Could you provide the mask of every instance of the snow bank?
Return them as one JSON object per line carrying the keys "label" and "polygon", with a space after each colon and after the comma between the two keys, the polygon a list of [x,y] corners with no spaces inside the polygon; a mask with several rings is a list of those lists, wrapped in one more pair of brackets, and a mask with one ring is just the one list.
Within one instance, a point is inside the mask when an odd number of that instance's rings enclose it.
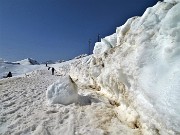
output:
{"label": "snow bank", "polygon": [[103,39],[95,44],[93,55],[89,64],[81,64],[80,68],[77,69],[71,68],[71,75],[74,81],[76,79],[77,84],[85,87],[91,84],[91,87],[102,92],[105,96],[114,101],[119,105],[116,110],[117,114],[121,121],[125,122],[132,127],[142,128],[142,132],[146,134],[170,134],[180,133],[180,108],[178,104],[180,103],[180,84],[179,86],[180,78],[180,60],[180,33],[180,4],[172,3],[158,2],[155,6],[148,8],[145,12],[142,17],[135,17],[131,18],[122,26],[117,28],[116,33]]}
{"label": "snow bank", "polygon": [[[156,109],[158,113],[160,113],[168,127],[171,127],[175,129],[180,132],[180,118],[179,116],[180,112],[180,108],[178,104],[180,103],[180,97],[179,99],[180,94],[179,89],[180,91],[180,68],[179,70],[180,64],[180,32],[180,4],[177,4],[170,9],[163,20],[160,23],[160,27],[159,32],[154,40],[154,45],[152,45],[147,48],[142,49],[143,54],[139,56],[139,60],[141,63],[139,66],[141,66],[138,82],[139,82],[139,87],[141,87],[142,91],[148,96],[148,100],[153,104]],[[145,65],[140,65],[143,63]],[[144,56],[144,58],[141,57]]]}
{"label": "snow bank", "polygon": [[66,105],[77,102],[78,98],[78,95],[76,85],[69,76],[64,76],[66,77],[63,77],[58,81],[54,83],[47,88],[46,95],[48,102],[52,104],[59,104],[57,103],[61,104]]}

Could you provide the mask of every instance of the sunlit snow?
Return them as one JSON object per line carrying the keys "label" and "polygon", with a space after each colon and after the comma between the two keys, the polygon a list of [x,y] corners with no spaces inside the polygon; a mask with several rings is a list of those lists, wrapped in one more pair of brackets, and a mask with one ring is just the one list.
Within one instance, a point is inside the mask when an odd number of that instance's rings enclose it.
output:
{"label": "sunlit snow", "polygon": [[[102,135],[106,134],[115,135],[126,135],[124,134],[137,135],[171,135],[180,134],[180,109],[179,105],[180,101],[180,43],[180,0],[165,0],[165,2],[160,2],[146,10],[142,17],[135,17],[128,19],[125,24],[117,28],[115,33],[102,39],[96,43],[92,55],[57,64],[47,65],[56,69],[55,75],[52,75],[50,70],[44,64],[40,65],[30,65],[28,60],[17,62],[21,64],[5,62],[0,58],[0,134],[4,135],[8,134],[25,135],[23,134],[44,135],[68,135],[72,134],[83,135]],[[13,78],[3,78],[10,70],[13,74]]]}

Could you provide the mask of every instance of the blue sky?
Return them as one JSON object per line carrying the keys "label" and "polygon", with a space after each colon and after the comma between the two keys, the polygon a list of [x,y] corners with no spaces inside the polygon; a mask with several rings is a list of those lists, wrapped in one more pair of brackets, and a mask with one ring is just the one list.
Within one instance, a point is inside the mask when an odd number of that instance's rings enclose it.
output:
{"label": "blue sky", "polygon": [[54,60],[67,60],[81,54],[88,53],[88,41],[90,38],[92,42],[91,47],[91,52],[92,52],[94,44],[97,40],[98,33],[100,33],[102,38],[111,34],[115,32],[116,28],[120,26],[125,23],[128,18],[135,16],[141,16],[147,7],[155,5],[157,2],[157,0],[0,0],[0,57],[6,60],[13,61],[20,60],[26,58],[33,58],[39,61]]}

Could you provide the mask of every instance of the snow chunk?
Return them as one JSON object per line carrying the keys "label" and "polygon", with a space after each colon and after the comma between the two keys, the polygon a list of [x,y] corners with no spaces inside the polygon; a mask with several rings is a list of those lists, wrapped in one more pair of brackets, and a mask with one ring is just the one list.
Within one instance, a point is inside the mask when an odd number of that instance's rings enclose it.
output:
{"label": "snow chunk", "polygon": [[57,104],[59,103],[65,105],[71,104],[72,103],[77,102],[78,98],[77,88],[75,83],[74,83],[70,77],[71,76],[67,76],[63,77],[59,80],[48,87],[47,90],[46,95],[49,103],[53,104]]}
{"label": "snow chunk", "polygon": [[96,42],[95,45],[93,52],[94,55],[98,56],[109,50],[111,48],[115,46],[116,46],[117,42],[117,36],[115,32],[114,34],[106,37],[102,39],[101,38],[101,42]]}

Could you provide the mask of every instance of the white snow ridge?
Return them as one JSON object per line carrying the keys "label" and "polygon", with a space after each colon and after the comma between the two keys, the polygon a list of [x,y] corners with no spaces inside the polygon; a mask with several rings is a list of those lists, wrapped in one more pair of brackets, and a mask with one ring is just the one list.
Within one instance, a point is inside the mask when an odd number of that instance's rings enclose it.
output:
{"label": "white snow ridge", "polygon": [[[131,18],[123,25],[117,28],[115,33],[102,39],[101,42],[96,43],[92,55],[57,64],[51,64],[50,66],[56,69],[55,75],[51,75],[51,71],[46,69],[45,65],[21,65],[5,64],[1,59],[0,66],[2,76],[10,69],[14,72],[14,77],[10,78],[5,78],[0,80],[0,135],[95,135],[180,135],[180,109],[179,105],[180,101],[180,31],[180,5],[179,0],[165,0],[165,2],[159,2],[154,6],[147,9],[142,17],[135,17]],[[24,76],[16,76],[27,72],[32,71]],[[23,66],[23,72],[18,72]]]}

